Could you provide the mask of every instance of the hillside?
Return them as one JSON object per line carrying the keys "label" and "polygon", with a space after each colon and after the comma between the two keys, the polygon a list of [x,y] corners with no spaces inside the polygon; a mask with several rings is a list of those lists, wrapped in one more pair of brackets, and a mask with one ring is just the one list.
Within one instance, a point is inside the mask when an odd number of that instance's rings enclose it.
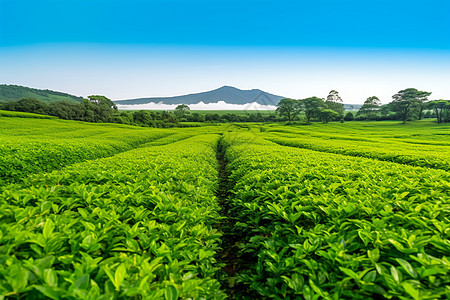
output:
{"label": "hillside", "polygon": [[23,86],[13,85],[0,84],[0,102],[5,101],[17,100],[23,98],[34,98],[43,101],[47,103],[58,101],[75,102],[80,102],[83,97],[79,97],[65,93],[48,90],[43,90],[26,87]]}
{"label": "hillside", "polygon": [[210,91],[185,95],[170,97],[163,97],[143,98],[113,101],[116,103],[126,105],[153,103],[174,104],[195,104],[201,102],[206,104],[211,103],[216,103],[220,101],[223,101],[230,104],[244,104],[256,102],[262,105],[277,105],[279,101],[285,97],[274,95],[258,89],[246,90],[242,90],[229,86],[223,86],[223,87]]}

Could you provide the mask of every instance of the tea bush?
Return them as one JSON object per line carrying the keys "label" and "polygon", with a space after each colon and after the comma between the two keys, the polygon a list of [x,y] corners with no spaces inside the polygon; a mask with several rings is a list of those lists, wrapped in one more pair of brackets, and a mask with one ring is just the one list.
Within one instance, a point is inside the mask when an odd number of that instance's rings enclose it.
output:
{"label": "tea bush", "polygon": [[69,299],[164,298],[221,299],[226,298],[215,278],[220,266],[214,257],[219,247],[221,234],[212,226],[222,219],[218,214],[219,206],[213,192],[217,185],[217,163],[214,150],[219,136],[210,134],[190,138],[164,146],[143,147],[106,158],[77,164],[51,173],[32,175],[20,183],[4,186],[0,191],[0,295],[32,299]]}
{"label": "tea bush", "polygon": [[240,253],[244,265],[240,280],[249,290],[250,298],[255,297],[290,299],[301,297],[305,299],[375,299],[380,297],[407,299],[432,299],[448,297],[450,292],[450,242],[450,174],[444,171],[413,167],[392,163],[281,146],[247,133],[230,133],[225,135],[224,142],[231,182],[235,184],[229,201],[236,219],[235,234],[242,237]]}

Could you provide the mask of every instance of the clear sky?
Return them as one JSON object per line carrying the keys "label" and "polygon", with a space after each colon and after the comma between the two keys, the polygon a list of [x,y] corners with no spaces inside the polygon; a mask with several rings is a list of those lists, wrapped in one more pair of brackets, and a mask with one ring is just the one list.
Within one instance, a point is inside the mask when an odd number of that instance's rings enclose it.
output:
{"label": "clear sky", "polygon": [[398,90],[411,87],[433,92],[431,99],[450,99],[450,0],[357,0],[280,0],[276,1],[254,0],[228,1],[148,0],[64,0],[0,0],[0,83],[16,84],[39,88],[47,88],[79,95],[102,94],[112,99],[121,99],[154,96],[168,96],[203,91],[229,85],[244,89],[258,88],[274,94],[294,98],[314,96],[325,97],[332,88],[338,90],[346,103],[362,103],[368,96],[377,95],[386,104]]}

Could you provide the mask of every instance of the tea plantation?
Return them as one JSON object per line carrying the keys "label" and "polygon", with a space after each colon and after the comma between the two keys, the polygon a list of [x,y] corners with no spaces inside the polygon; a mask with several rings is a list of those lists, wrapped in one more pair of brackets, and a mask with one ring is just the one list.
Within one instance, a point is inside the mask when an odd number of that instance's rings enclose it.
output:
{"label": "tea plantation", "polygon": [[257,124],[226,124],[187,128],[156,129],[113,124],[93,124],[55,119],[41,119],[28,114],[0,115],[0,299],[7,299],[366,299],[450,299],[450,126],[429,121],[401,125],[397,122],[353,122],[307,125]]}

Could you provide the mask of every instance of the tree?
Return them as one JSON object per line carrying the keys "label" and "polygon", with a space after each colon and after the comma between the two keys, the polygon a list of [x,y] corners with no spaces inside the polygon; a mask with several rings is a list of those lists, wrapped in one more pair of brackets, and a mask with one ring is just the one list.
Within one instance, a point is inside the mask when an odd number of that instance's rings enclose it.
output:
{"label": "tree", "polygon": [[325,103],[326,103],[328,109],[331,109],[335,111],[342,117],[344,113],[344,107],[342,98],[341,98],[336,90],[331,90],[327,98]]}
{"label": "tree", "polygon": [[142,125],[149,125],[153,119],[153,118],[148,112],[144,110],[139,110],[141,111],[136,111],[132,113],[132,118],[135,124],[136,123]]}
{"label": "tree", "polygon": [[312,118],[314,118],[318,117],[321,111],[325,106],[323,99],[316,97],[312,97],[300,100],[299,101],[299,109],[305,112],[306,119],[306,123],[309,124]]}
{"label": "tree", "polygon": [[289,122],[297,116],[300,111],[300,108],[299,101],[297,100],[286,98],[287,99],[283,99],[278,103],[276,111],[281,117],[287,117]]}
{"label": "tree", "polygon": [[189,115],[188,114],[187,118],[189,122],[203,122],[205,121],[205,117],[204,116],[199,114],[200,113],[193,113]]}
{"label": "tree", "polygon": [[381,103],[381,102],[378,97],[374,96],[370,96],[372,97],[367,98],[362,106],[357,113],[357,116],[362,115],[366,115],[367,119],[371,120],[376,119],[378,113],[380,109]]}
{"label": "tree", "polygon": [[347,121],[353,121],[355,118],[353,113],[351,112],[349,112],[345,115],[344,120]]}
{"label": "tree", "polygon": [[440,123],[445,123],[450,121],[450,100],[436,100],[428,102],[427,102],[425,106],[425,109],[430,109],[434,110],[437,118],[437,122]]}
{"label": "tree", "polygon": [[110,120],[114,113],[118,110],[116,105],[111,100],[104,96],[94,95],[88,97],[88,99],[83,99],[83,104],[85,111],[85,118],[84,116],[85,121],[96,122],[106,122]]}
{"label": "tree", "polygon": [[424,103],[427,99],[427,98],[432,92],[420,91],[414,88],[409,88],[401,91],[396,94],[392,96],[393,100],[391,103],[391,108],[394,112],[398,113],[404,125],[406,123],[407,119],[414,116],[414,114],[421,113],[422,108]]}
{"label": "tree", "polygon": [[325,123],[329,123],[328,122],[333,120],[337,118],[339,118],[339,113],[331,109],[323,109],[320,113],[319,115],[321,120]]}
{"label": "tree", "polygon": [[47,114],[48,110],[48,106],[43,102],[34,98],[22,98],[22,99],[14,101],[9,101],[3,104],[3,107],[5,110],[16,111],[32,113],[41,114]]}
{"label": "tree", "polygon": [[49,109],[49,114],[55,116],[62,119],[75,120],[82,120],[84,112],[83,106],[82,105],[78,103],[74,103],[63,101],[55,101],[57,102],[53,102],[48,105]]}
{"label": "tree", "polygon": [[184,104],[179,104],[175,109],[175,116],[179,119],[180,119],[186,116],[185,115],[190,113],[190,109],[188,105]]}

